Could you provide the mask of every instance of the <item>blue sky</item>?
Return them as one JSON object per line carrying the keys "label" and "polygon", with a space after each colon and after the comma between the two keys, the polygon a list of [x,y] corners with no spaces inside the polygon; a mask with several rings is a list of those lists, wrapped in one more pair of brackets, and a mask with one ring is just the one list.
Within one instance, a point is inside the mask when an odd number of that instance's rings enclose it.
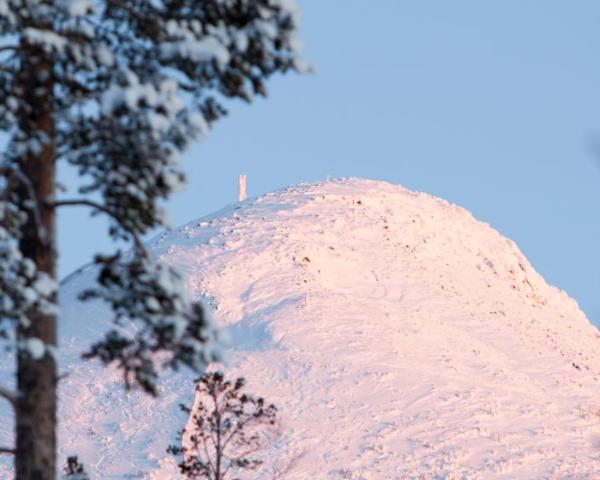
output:
{"label": "blue sky", "polygon": [[[600,154],[594,155],[594,145],[600,145],[600,1],[511,0],[493,1],[431,0],[299,0],[304,11],[303,38],[307,57],[317,68],[316,75],[279,77],[270,83],[270,97],[252,105],[232,104],[231,115],[216,126],[211,136],[185,154],[189,185],[168,203],[174,226],[202,216],[236,200],[237,174],[247,173],[251,197],[294,183],[347,175],[381,179],[434,194],[463,206],[515,241],[542,276],[575,297],[590,319],[600,325]],[[111,249],[102,220],[89,221],[82,211],[61,212],[59,244],[61,277],[88,261],[97,249]]]}

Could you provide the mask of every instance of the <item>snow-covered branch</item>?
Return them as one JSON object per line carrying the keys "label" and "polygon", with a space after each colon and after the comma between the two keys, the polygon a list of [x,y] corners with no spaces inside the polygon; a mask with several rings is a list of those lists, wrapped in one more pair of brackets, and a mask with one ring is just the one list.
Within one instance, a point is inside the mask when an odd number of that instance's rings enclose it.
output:
{"label": "snow-covered branch", "polygon": [[97,255],[94,262],[99,266],[98,285],[81,292],[79,298],[83,300],[100,299],[110,305],[114,313],[113,323],[118,326],[126,319],[129,324],[135,325],[136,333],[132,336],[125,336],[117,329],[111,330],[104,339],[96,343],[84,354],[84,358],[97,358],[106,364],[116,362],[124,372],[125,383],[128,388],[139,386],[150,393],[157,394],[156,385],[158,363],[155,354],[161,353],[160,365],[175,369],[183,365],[197,372],[204,371],[208,364],[222,359],[217,331],[199,303],[191,300],[186,294],[182,276],[172,268],[153,262],[149,256],[136,254],[128,258],[118,252],[113,256]]}
{"label": "snow-covered branch", "polygon": [[126,12],[132,17],[137,19],[141,22],[148,24],[149,18],[140,13],[139,11],[134,8],[131,8],[126,2],[122,2],[117,0],[108,0],[107,4],[111,7],[120,9]]}

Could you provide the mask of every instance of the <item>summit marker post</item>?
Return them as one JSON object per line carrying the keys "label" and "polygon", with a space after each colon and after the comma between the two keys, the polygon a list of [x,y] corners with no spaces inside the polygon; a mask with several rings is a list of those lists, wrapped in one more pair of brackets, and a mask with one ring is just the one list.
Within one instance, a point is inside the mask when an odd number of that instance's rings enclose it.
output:
{"label": "summit marker post", "polygon": [[238,178],[238,202],[242,202],[246,199],[247,195],[247,177],[245,174],[241,174]]}

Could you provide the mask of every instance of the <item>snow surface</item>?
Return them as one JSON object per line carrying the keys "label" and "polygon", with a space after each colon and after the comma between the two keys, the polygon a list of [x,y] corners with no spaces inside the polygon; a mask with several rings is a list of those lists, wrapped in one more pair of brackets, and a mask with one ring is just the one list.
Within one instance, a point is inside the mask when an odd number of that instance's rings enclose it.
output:
{"label": "snow surface", "polygon": [[[278,405],[283,436],[263,458],[280,466],[295,464],[285,479],[479,479],[600,478],[600,334],[565,293],[545,284],[514,244],[461,208],[434,197],[379,181],[345,179],[289,188],[246,201],[162,235],[148,244],[155,257],[184,271],[188,293],[212,306],[215,320],[227,330],[231,344],[227,374],[246,376],[249,390]],[[94,271],[88,267],[71,276],[60,293],[63,316],[60,332],[62,371],[69,375],[60,382],[61,455],[78,453],[97,479],[138,478],[179,479],[165,449],[185,423],[177,404],[193,402],[192,373],[167,374],[157,401],[137,392],[123,393],[118,372],[79,361],[78,353],[107,328],[107,309],[101,304],[79,304],[75,296],[94,279]],[[6,445],[11,427],[2,421],[0,440]]]}

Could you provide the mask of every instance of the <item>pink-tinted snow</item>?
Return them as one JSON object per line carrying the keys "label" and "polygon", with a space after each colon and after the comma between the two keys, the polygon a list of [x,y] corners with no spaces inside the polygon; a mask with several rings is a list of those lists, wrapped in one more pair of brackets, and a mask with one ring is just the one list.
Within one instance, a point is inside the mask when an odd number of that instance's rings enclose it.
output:
{"label": "pink-tinted snow", "polygon": [[[437,198],[383,182],[359,179],[345,179],[293,187],[252,199],[158,237],[148,245],[156,257],[185,271],[188,293],[212,306],[214,319],[225,329],[230,340],[228,374],[246,376],[249,390],[277,404],[282,422],[282,437],[265,456],[267,469],[251,478],[270,479],[273,464],[280,469],[297,458],[285,479],[483,479],[600,478],[600,335],[566,294],[546,284],[511,241],[464,210]],[[107,310],[100,304],[79,304],[74,298],[93,278],[93,271],[85,270],[71,277],[62,290],[63,326],[61,331],[63,371],[69,374],[61,383],[61,454],[79,453],[97,478],[179,478],[165,450],[185,421],[176,405],[193,401],[192,373],[167,374],[157,401],[138,393],[122,393],[119,374],[79,361],[76,354],[106,328]]]}

